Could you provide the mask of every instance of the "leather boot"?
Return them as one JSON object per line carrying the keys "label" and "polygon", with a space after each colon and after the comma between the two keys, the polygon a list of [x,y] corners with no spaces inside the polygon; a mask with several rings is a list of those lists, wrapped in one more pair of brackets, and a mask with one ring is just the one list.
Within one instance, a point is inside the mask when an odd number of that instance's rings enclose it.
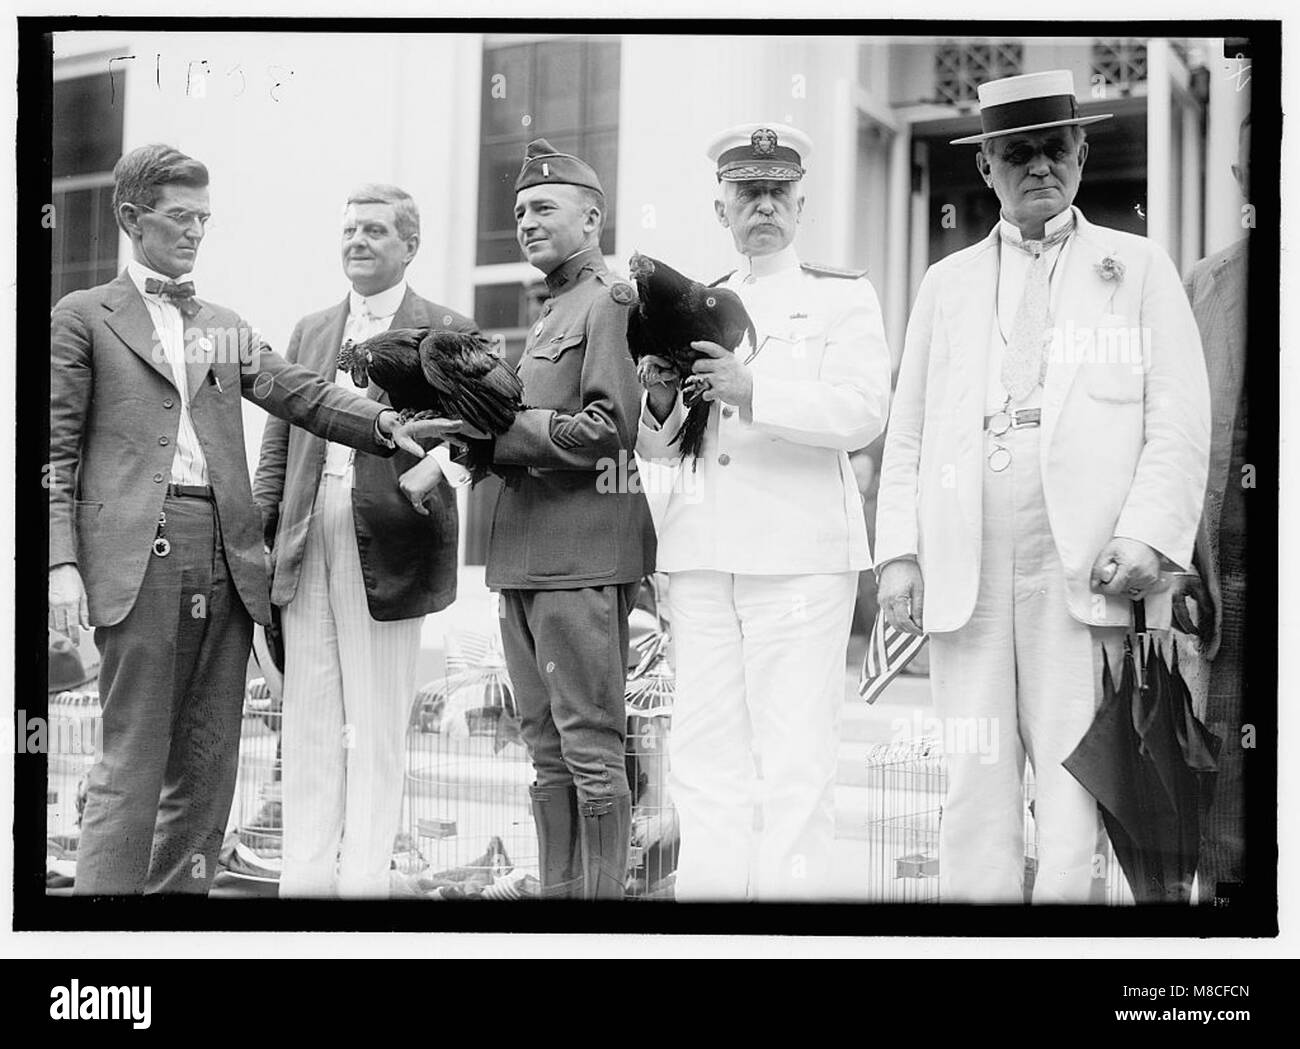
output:
{"label": "leather boot", "polygon": [[583,881],[577,796],[573,785],[546,787],[534,785],[529,788],[539,848],[539,867],[542,899],[582,898]]}
{"label": "leather boot", "polygon": [[629,793],[618,797],[590,799],[580,802],[582,859],[585,883],[583,897],[587,899],[624,899],[627,877],[631,822],[631,797]]}

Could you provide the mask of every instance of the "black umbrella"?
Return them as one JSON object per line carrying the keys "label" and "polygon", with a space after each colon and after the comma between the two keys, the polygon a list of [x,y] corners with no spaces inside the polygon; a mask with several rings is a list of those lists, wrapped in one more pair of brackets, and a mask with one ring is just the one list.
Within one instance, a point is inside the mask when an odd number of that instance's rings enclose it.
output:
{"label": "black umbrella", "polygon": [[1170,664],[1166,663],[1156,639],[1146,633],[1143,604],[1134,602],[1134,633],[1126,639],[1119,683],[1116,687],[1108,660],[1104,662],[1102,703],[1091,727],[1063,765],[1097,799],[1111,843],[1137,902],[1189,903],[1192,884],[1199,858],[1200,813],[1212,794],[1219,740],[1194,716],[1189,691],[1178,669],[1176,647]]}

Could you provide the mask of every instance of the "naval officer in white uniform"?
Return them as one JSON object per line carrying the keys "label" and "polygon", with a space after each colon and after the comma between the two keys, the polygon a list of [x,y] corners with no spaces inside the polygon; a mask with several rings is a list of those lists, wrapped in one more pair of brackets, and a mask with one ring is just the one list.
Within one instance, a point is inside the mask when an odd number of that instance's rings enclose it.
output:
{"label": "naval officer in white uniform", "polygon": [[[793,245],[804,202],[800,184],[812,143],[794,128],[772,123],[742,125],[719,136],[708,150],[720,181],[715,212],[737,248],[733,271],[716,283],[739,294],[757,327],[757,349],[744,343],[735,355],[711,343],[695,344],[709,353],[694,369],[713,405],[691,492],[673,492],[660,523],[658,569],[667,573],[677,672],[670,785],[683,831],[675,894],[679,900],[813,899],[826,897],[834,825],[833,794],[847,649],[858,572],[872,566],[860,497],[847,456],[883,432],[890,392],[890,362],[877,295],[862,274],[802,264]],[[667,370],[650,369],[637,449],[644,458],[663,460],[681,455],[671,442],[686,417],[679,390]],[[761,804],[761,829],[756,829],[755,804]]]}

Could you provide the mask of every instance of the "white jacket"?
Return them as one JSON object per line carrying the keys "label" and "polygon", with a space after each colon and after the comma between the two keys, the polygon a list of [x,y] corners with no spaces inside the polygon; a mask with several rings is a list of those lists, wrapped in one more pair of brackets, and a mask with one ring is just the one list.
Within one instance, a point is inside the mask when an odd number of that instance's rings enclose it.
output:
{"label": "white jacket", "polygon": [[[1124,626],[1132,620],[1128,599],[1105,598],[1090,591],[1090,569],[1103,546],[1114,536],[1143,541],[1175,566],[1189,565],[1207,478],[1209,439],[1209,392],[1197,328],[1176,269],[1164,251],[1145,238],[1094,225],[1079,216],[1053,324],[1061,339],[1053,345],[1043,392],[1040,466],[1052,535],[1066,574],[1069,611],[1077,620],[1094,625]],[[878,562],[918,555],[925,586],[923,625],[928,632],[954,631],[966,623],[974,607],[980,572],[986,376],[999,247],[996,227],[985,239],[934,264],[924,276],[909,322],[882,467],[877,520]],[[1169,595],[1165,592],[1146,599],[1147,625],[1161,629],[1169,624]],[[1124,270],[1118,279],[1103,279],[1101,263],[1109,257]]]}
{"label": "white jacket", "polygon": [[[889,408],[890,362],[878,300],[870,284],[857,274],[801,265],[792,247],[778,254],[742,263],[721,285],[739,294],[757,328],[759,351],[749,364],[753,377],[753,422],[745,422],[735,407],[712,404],[703,452],[693,468],[670,443],[686,416],[680,399],[661,427],[646,408],[642,413],[637,452],[643,459],[675,461],[680,472],[658,522],[658,571],[707,569],[740,574],[802,574],[847,572],[871,566],[862,502],[846,453],[864,447],[882,432]],[[748,356],[747,342],[738,352]]]}

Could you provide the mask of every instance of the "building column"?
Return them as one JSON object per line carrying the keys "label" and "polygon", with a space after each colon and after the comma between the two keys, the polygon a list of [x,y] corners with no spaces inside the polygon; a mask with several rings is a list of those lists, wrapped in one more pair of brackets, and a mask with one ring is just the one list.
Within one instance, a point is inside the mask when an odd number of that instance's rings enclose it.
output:
{"label": "building column", "polygon": [[1172,104],[1168,44],[1164,39],[1152,38],[1147,44],[1147,237],[1169,252],[1172,242],[1172,224],[1177,218],[1172,212],[1171,200],[1172,177],[1171,132]]}
{"label": "building column", "polygon": [[891,261],[885,293],[885,317],[893,367],[897,370],[902,355],[910,298],[909,268],[903,264],[907,259],[912,210],[910,198],[911,180],[911,123],[902,123],[893,134],[890,145],[888,198],[889,202],[888,257]]}

